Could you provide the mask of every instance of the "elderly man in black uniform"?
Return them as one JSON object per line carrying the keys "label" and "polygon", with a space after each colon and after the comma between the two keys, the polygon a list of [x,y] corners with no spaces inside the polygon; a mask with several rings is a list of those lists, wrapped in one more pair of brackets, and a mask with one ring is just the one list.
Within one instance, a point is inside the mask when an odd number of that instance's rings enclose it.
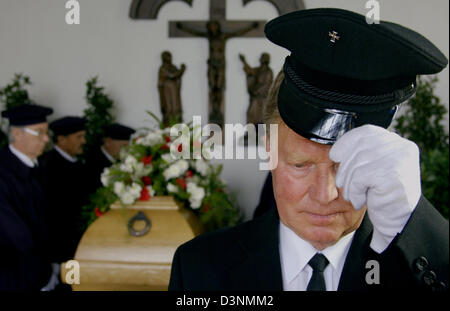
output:
{"label": "elderly man in black uniform", "polygon": [[51,261],[58,264],[62,262],[73,259],[77,246],[82,234],[81,229],[81,208],[86,203],[88,198],[87,175],[86,167],[77,158],[83,151],[83,146],[86,142],[85,137],[85,129],[86,119],[78,117],[69,116],[58,119],[50,123],[50,128],[53,132],[54,148],[42,156],[42,161],[44,168],[49,197],[49,203],[47,211],[47,216],[50,236],[51,250]]}
{"label": "elderly man in black uniform", "polygon": [[2,112],[2,116],[9,119],[10,131],[10,145],[0,150],[0,247],[1,251],[0,262],[0,290],[17,291],[39,290],[45,286],[50,279],[51,269],[50,263],[47,259],[46,248],[47,235],[44,215],[45,197],[42,181],[41,166],[37,163],[37,158],[43,151],[48,139],[48,126],[46,117],[52,113],[52,109],[36,105],[25,104]]}
{"label": "elderly man in black uniform", "polygon": [[91,193],[101,186],[100,177],[104,169],[112,165],[119,157],[121,148],[129,144],[131,135],[136,131],[131,128],[118,123],[114,123],[105,127],[103,143],[101,147],[96,149],[87,156],[86,162],[91,179],[92,186],[91,187]]}
{"label": "elderly man in black uniform", "polygon": [[407,289],[442,290],[448,288],[449,240],[448,223],[421,194],[419,152],[415,144],[387,130],[399,105],[415,93],[417,75],[437,73],[447,66],[447,59],[431,42],[414,31],[393,23],[368,24],[362,15],[339,9],[315,9],[294,12],[274,19],[266,25],[265,31],[269,40],[291,51],[269,95],[266,112],[266,123],[278,124],[278,135],[267,139],[278,139],[278,148],[269,152],[276,165],[272,171],[275,206],[262,216],[236,227],[200,236],[179,247],[174,256],[169,290],[306,290],[311,291]]}

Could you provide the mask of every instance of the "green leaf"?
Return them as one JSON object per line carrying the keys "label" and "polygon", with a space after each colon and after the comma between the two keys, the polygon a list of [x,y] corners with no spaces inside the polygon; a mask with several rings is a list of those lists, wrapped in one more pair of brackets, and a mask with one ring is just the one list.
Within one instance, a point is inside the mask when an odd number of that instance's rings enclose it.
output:
{"label": "green leaf", "polygon": [[449,163],[449,135],[442,123],[447,110],[438,97],[434,95],[435,84],[439,81],[435,75],[430,77],[420,77],[417,82],[417,90],[415,96],[410,99],[407,103],[403,105],[403,115],[398,118],[394,127],[397,133],[415,142],[420,147],[422,191],[424,195],[436,208],[444,217],[448,218],[448,209]]}

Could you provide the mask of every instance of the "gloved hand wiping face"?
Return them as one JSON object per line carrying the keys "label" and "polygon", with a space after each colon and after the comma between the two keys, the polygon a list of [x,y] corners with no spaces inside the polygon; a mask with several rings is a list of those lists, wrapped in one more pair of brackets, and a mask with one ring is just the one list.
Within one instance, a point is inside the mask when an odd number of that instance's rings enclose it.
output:
{"label": "gloved hand wiping face", "polygon": [[374,228],[371,244],[372,249],[379,253],[383,252],[393,240],[397,234],[401,232],[415,208],[421,196],[419,150],[416,144],[395,134],[383,128],[371,125],[365,125],[347,132],[334,144],[330,151],[330,160],[340,164],[336,176],[336,186],[342,189],[344,199],[351,202],[355,209],[360,209],[367,204],[367,211]]}

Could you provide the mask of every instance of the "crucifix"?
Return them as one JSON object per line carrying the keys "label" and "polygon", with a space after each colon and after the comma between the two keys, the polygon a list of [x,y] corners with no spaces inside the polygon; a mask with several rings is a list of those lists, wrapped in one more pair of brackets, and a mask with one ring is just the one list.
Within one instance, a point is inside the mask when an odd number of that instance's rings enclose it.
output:
{"label": "crucifix", "polygon": [[[248,20],[230,21],[226,19],[226,0],[210,0],[210,14],[208,21],[169,21],[169,37],[202,37],[208,39],[209,45],[208,71],[207,73],[209,89],[209,122],[214,123],[223,128],[224,124],[224,112],[225,71],[225,49],[227,40],[234,37],[264,37],[264,30],[265,20],[253,21]],[[167,2],[177,0],[133,0],[130,10],[130,17],[134,19],[155,19],[160,8]],[[273,4],[277,9],[280,15],[293,11],[305,8],[302,0],[266,0]],[[192,6],[192,0],[178,0],[187,4]],[[244,5],[254,0],[243,0]]]}

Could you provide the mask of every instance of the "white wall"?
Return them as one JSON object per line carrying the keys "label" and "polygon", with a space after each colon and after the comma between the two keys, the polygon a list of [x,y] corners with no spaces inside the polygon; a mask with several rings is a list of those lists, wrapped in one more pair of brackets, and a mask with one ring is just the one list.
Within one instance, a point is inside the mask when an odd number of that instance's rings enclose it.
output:
{"label": "white wall", "polygon": [[[34,84],[30,90],[31,97],[39,103],[53,107],[55,112],[52,118],[68,115],[80,115],[85,107],[85,81],[98,74],[100,83],[115,101],[117,121],[136,127],[146,126],[151,118],[145,114],[144,110],[151,110],[159,115],[159,102],[157,90],[157,71],[160,64],[160,53],[164,50],[172,51],[175,65],[184,63],[188,66],[184,76],[182,94],[185,120],[191,120],[193,115],[201,115],[205,124],[207,119],[207,98],[206,61],[208,57],[207,40],[192,38],[168,38],[168,20],[203,20],[209,17],[209,0],[194,0],[192,8],[181,2],[170,2],[161,9],[157,20],[132,20],[127,17],[131,0],[79,0],[81,7],[81,25],[69,25],[65,23],[65,0],[0,0],[0,86],[6,85],[16,72],[22,72],[30,76]],[[260,53],[266,51],[272,55],[272,67],[275,73],[281,68],[286,52],[281,48],[273,45],[263,38],[237,38],[229,41],[226,53],[227,60],[226,123],[245,123],[245,113],[248,103],[245,80],[238,54],[243,52],[252,66],[257,65]],[[449,17],[447,0],[399,0],[393,1],[381,0],[381,19],[396,22],[418,31],[435,43],[448,58],[449,52]],[[238,201],[249,217],[257,203],[260,189],[267,173],[257,170],[257,161],[226,160],[223,175],[232,191],[239,191]],[[227,19],[270,19],[277,16],[276,10],[269,2],[255,1],[242,8],[242,0],[227,0]],[[348,9],[365,14],[364,0],[305,0],[307,8],[330,6]],[[448,68],[439,75],[440,81],[437,92],[444,103],[449,103]]]}

